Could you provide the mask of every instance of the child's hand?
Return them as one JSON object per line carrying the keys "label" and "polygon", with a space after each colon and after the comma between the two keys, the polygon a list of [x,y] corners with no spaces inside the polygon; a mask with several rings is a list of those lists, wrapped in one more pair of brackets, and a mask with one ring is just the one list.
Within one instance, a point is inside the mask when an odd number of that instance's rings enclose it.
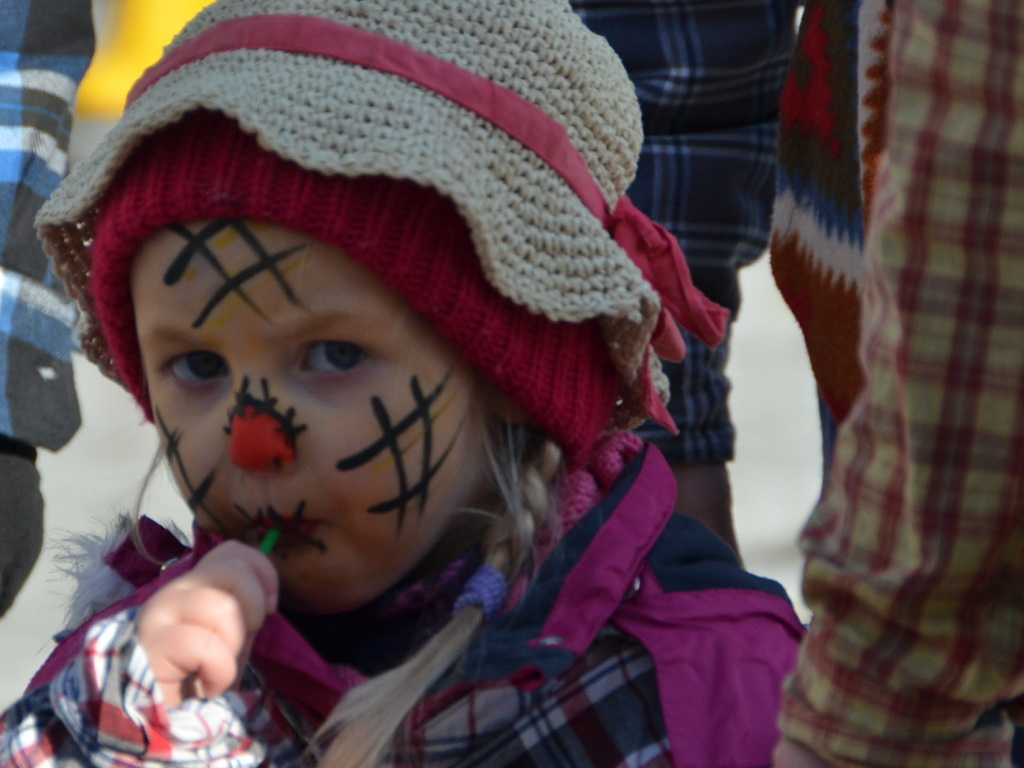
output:
{"label": "child's hand", "polygon": [[151,668],[163,693],[166,707],[175,707],[191,696],[215,697],[226,691],[236,682],[247,660],[253,639],[267,615],[276,610],[278,595],[278,576],[269,559],[255,549],[233,540],[217,546],[190,572],[162,587],[143,606],[137,618],[138,637],[149,658]]}

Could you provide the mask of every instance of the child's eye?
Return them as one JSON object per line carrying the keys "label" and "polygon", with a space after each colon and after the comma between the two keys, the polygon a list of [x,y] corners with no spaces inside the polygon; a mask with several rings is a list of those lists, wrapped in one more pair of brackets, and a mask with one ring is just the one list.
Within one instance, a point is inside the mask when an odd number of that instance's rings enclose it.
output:
{"label": "child's eye", "polygon": [[356,366],[365,356],[364,350],[356,344],[336,341],[314,342],[310,347],[307,358],[306,364],[309,369],[321,372],[329,372],[346,371]]}
{"label": "child's eye", "polygon": [[221,356],[211,352],[201,351],[194,351],[179,356],[171,361],[170,368],[176,378],[185,383],[200,383],[224,374],[227,369],[226,363]]}

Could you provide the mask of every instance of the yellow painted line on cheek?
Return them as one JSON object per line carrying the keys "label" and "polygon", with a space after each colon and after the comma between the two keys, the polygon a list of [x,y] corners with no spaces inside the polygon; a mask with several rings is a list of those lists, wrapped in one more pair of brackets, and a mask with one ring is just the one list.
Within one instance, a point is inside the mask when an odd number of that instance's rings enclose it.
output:
{"label": "yellow painted line on cheek", "polygon": [[228,246],[240,239],[239,233],[232,227],[229,227],[224,229],[215,237],[210,241],[213,248],[223,248]]}
{"label": "yellow painted line on cheek", "polygon": [[395,467],[395,462],[393,456],[389,453],[382,455],[382,456],[370,466],[370,470],[375,474],[380,474]]}
{"label": "yellow painted line on cheek", "polygon": [[[372,472],[379,473],[392,469],[395,464],[393,456],[389,453],[381,455],[379,459],[370,466]],[[410,436],[404,444],[399,443],[399,452],[404,455],[423,440],[424,432],[421,427],[415,434]],[[435,412],[431,414],[435,421],[441,417],[455,401],[456,397],[454,394],[449,394],[444,401],[438,401]]]}

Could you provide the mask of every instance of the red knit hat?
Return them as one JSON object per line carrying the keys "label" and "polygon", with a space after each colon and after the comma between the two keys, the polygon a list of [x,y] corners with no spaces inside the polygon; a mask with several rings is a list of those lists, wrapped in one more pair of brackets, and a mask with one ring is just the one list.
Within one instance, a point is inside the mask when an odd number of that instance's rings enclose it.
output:
{"label": "red knit hat", "polygon": [[261,148],[229,118],[211,112],[197,112],[149,137],[134,151],[110,187],[96,223],[89,288],[97,316],[121,380],[151,418],[151,409],[143,376],[130,293],[130,269],[133,256],[148,236],[169,224],[209,218],[248,218],[275,223],[304,233],[343,251],[398,293],[468,360],[562,446],[571,467],[584,461],[598,436],[609,426],[619,392],[619,380],[597,321],[556,322],[532,313],[499,294],[486,280],[465,222],[449,199],[411,182],[380,177],[353,178],[318,175]]}

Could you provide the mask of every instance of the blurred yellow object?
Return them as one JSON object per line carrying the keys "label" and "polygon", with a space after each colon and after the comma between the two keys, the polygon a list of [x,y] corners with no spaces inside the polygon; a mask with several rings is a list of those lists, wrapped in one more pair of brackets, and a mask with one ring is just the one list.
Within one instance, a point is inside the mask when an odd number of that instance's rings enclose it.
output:
{"label": "blurred yellow object", "polygon": [[106,28],[97,28],[97,52],[79,90],[77,112],[80,117],[96,120],[115,120],[122,113],[125,99],[131,87],[144,70],[157,60],[165,47],[182,27],[212,0],[108,0]]}

